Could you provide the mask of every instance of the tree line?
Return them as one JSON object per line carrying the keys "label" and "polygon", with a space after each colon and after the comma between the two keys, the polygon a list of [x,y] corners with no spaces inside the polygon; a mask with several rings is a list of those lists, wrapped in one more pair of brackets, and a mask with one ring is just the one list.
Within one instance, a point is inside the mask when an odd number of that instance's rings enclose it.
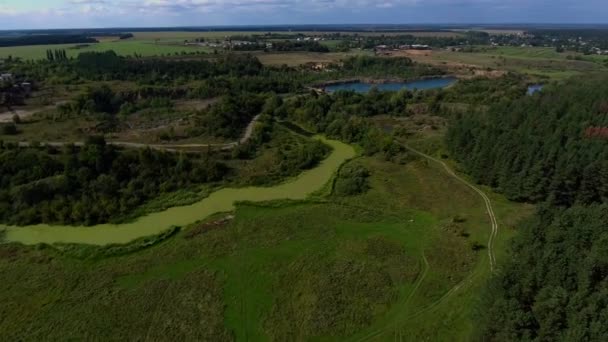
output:
{"label": "tree line", "polygon": [[480,328],[478,340],[490,341],[605,341],[608,334],[608,231],[608,205],[576,206],[567,209],[546,207],[541,208],[538,214],[520,226],[519,235],[511,245],[509,253],[512,257],[501,269],[501,274],[492,280],[485,291],[477,321]]}
{"label": "tree line", "polygon": [[496,188],[512,200],[537,202],[548,201],[556,205],[588,204],[608,201],[608,156],[607,141],[605,137],[589,137],[585,133],[589,127],[608,127],[608,102],[605,95],[608,90],[605,75],[591,78],[573,80],[562,86],[548,86],[539,95],[525,96],[513,101],[505,100],[493,106],[487,111],[474,112],[458,117],[452,122],[447,137],[447,144],[454,157],[461,161],[467,172],[479,182]]}
{"label": "tree line", "polygon": [[16,46],[39,45],[68,44],[93,43],[97,43],[99,42],[95,39],[85,35],[54,34],[42,34],[38,35],[25,35],[13,37],[4,37],[0,38],[0,47],[12,47]]}
{"label": "tree line", "polygon": [[91,137],[83,147],[67,146],[60,150],[33,147],[27,148],[20,148],[5,144],[0,144],[0,220],[5,223],[19,225],[27,225],[40,223],[93,225],[117,220],[130,214],[134,209],[160,194],[174,191],[205,183],[222,181],[227,173],[227,166],[212,155],[204,153],[197,157],[154,151],[149,149],[133,150],[122,150],[107,144],[103,138]]}
{"label": "tree line", "polygon": [[590,135],[590,127],[608,127],[607,79],[605,74],[572,79],[561,84],[547,85],[542,92],[533,95],[501,100],[486,110],[471,111],[465,115],[456,114],[450,126],[446,139],[449,150],[471,176],[480,183],[492,186],[512,200],[539,203],[539,212],[519,227],[519,233],[511,245],[510,258],[501,268],[501,272],[491,280],[480,303],[478,319],[478,339],[496,341],[603,341],[608,335],[608,327],[605,323],[608,316],[608,206],[608,136],[600,134]]}

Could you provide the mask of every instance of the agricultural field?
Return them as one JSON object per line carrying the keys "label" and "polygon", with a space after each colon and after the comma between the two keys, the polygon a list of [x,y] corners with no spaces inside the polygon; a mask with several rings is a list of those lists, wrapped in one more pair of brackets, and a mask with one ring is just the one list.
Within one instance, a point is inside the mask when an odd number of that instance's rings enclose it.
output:
{"label": "agricultural field", "polygon": [[493,35],[521,35],[525,33],[525,31],[523,30],[511,29],[490,29],[475,27],[470,27],[472,28],[460,29],[454,29],[450,31],[457,32],[464,32],[471,31],[484,32]]}
{"label": "agricultural field", "polygon": [[[183,46],[184,40],[192,40],[198,38],[203,38],[209,41],[222,40],[228,36],[258,34],[263,36],[264,32],[232,31],[228,32],[216,31],[200,32],[161,31],[157,32],[133,32],[134,37],[126,40],[119,40],[114,37],[97,37],[100,42],[92,44],[71,44],[39,45],[8,47],[0,47],[0,58],[6,58],[10,56],[27,60],[36,60],[46,58],[46,50],[65,49],[68,57],[76,57],[79,53],[92,51],[99,52],[113,50],[119,55],[128,56],[138,55],[143,56],[154,56],[198,52],[213,53],[214,49],[206,47],[192,46]],[[358,34],[365,36],[386,36],[407,34],[419,37],[456,37],[462,34],[446,31],[430,32],[404,31],[397,31],[393,32],[363,32]],[[333,34],[337,32],[272,32],[278,34],[300,34],[312,35]],[[327,40],[322,43],[333,49],[340,41],[338,40]],[[351,35],[353,32],[342,32],[342,34]]]}
{"label": "agricultural field", "polygon": [[115,51],[118,55],[131,56],[135,54],[146,56],[152,56],[172,54],[184,52],[210,52],[209,49],[201,47],[194,47],[178,45],[158,44],[153,41],[124,40],[126,41],[107,41],[80,47],[73,44],[45,45],[27,46],[0,48],[0,58],[6,58],[10,56],[27,60],[34,60],[46,58],[46,50],[65,49],[69,57],[74,57],[83,52],[101,52],[111,50]]}
{"label": "agricultural field", "polygon": [[36,60],[46,58],[46,50],[65,49],[68,57],[74,57],[83,52],[101,52],[111,50],[115,51],[118,55],[131,56],[135,55],[148,56],[168,55],[179,54],[183,52],[190,53],[195,52],[208,53],[214,51],[206,47],[188,46],[183,46],[183,40],[172,39],[170,38],[164,41],[159,41],[134,38],[136,39],[118,40],[103,40],[99,43],[89,44],[69,44],[47,45],[40,45],[9,47],[4,47],[0,48],[0,58],[6,58],[10,56],[14,58],[21,58],[25,60]]}
{"label": "agricultural field", "polygon": [[441,50],[435,50],[422,53],[403,53],[402,55],[409,57],[419,62],[442,66],[456,70],[477,69],[482,71],[495,70],[513,71],[535,77],[554,79],[566,79],[573,76],[592,72],[607,71],[605,65],[585,60],[567,59],[567,53],[557,53],[554,49],[542,48],[527,48],[505,47],[503,48],[490,48],[477,52],[456,52]]}

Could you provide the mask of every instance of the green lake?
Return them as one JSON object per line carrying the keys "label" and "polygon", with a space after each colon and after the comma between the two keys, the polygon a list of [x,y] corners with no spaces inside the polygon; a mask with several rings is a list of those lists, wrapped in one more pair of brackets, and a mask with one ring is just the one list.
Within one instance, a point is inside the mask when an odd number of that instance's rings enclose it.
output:
{"label": "green lake", "polygon": [[171,208],[164,211],[143,216],[132,222],[118,225],[108,224],[86,227],[39,225],[20,227],[6,226],[0,225],[0,229],[5,231],[4,242],[17,242],[30,245],[42,243],[73,243],[97,245],[118,244],[124,244],[139,238],[158,234],[174,226],[184,227],[217,213],[233,211],[237,202],[244,201],[259,202],[283,199],[302,200],[324,187],[340,166],[346,161],[354,157],[356,153],[353,147],[338,141],[316,137],[333,148],[331,154],[315,168],[304,172],[292,181],[272,187],[224,188],[213,193],[205,199],[191,205]]}

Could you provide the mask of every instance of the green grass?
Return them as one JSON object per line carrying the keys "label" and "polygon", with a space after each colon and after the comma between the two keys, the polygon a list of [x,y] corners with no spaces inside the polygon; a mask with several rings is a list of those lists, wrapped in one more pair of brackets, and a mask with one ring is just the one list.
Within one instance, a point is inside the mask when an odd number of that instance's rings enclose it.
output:
{"label": "green grass", "polygon": [[90,46],[79,48],[75,48],[78,44],[40,45],[9,47],[4,47],[0,48],[0,58],[4,58],[11,56],[14,58],[21,58],[27,60],[36,60],[46,58],[46,51],[49,49],[65,49],[68,57],[75,57],[79,54],[85,52],[101,52],[111,50],[115,51],[118,55],[131,56],[136,53],[143,56],[154,56],[172,54],[186,52],[213,52],[209,48],[203,47],[186,46],[177,44],[172,45],[167,42],[160,42],[157,44],[152,40],[135,40],[131,39],[120,41],[106,41],[88,45]]}
{"label": "green grass", "polygon": [[[0,272],[5,280],[0,286],[1,315],[8,318],[0,322],[0,339],[12,340],[109,338],[134,339],[260,340],[383,341],[392,339],[469,341],[474,333],[474,317],[480,290],[491,276],[487,249],[475,250],[474,245],[486,246],[491,229],[482,198],[464,184],[450,176],[436,163],[416,158],[404,165],[367,157],[352,160],[370,170],[369,191],[349,198],[332,194],[325,178],[322,195],[307,198],[294,197],[300,190],[313,191],[309,182],[302,187],[282,189],[280,198],[298,199],[259,203],[237,203],[234,221],[209,228],[199,223],[184,229],[171,238],[167,235],[140,240],[125,246],[96,247],[62,246],[58,248],[28,247],[8,244],[0,245]],[[515,233],[513,228],[519,220],[531,214],[532,207],[512,203],[484,188],[491,198],[499,221],[500,231],[495,246],[499,266],[507,258],[506,243]],[[408,143],[430,154],[437,155],[444,149],[440,133],[427,137],[418,137]],[[57,329],[57,315],[69,321],[62,330]],[[178,203],[191,199],[193,193],[170,200]],[[172,222],[183,220],[185,215],[173,215]],[[198,218],[206,217],[200,210],[194,210]],[[158,199],[158,209],[168,199]]]}
{"label": "green grass", "polygon": [[489,50],[489,54],[529,58],[554,59],[566,59],[569,53],[558,53],[555,48],[545,47],[497,47],[497,48]]}
{"label": "green grass", "polygon": [[549,78],[559,80],[582,74],[603,71],[607,70],[602,64],[584,60],[570,60],[566,59],[567,54],[559,54],[552,49],[544,48],[532,48],[500,47],[495,49],[489,49],[485,51],[472,53],[440,51],[435,51],[427,56],[414,56],[417,61],[443,66],[456,66],[461,67],[470,65],[478,68],[511,71],[526,74],[533,77]]}
{"label": "green grass", "polygon": [[[436,166],[423,160],[400,165],[373,158],[358,158],[355,163],[361,163],[371,172],[369,192],[352,197],[331,196],[323,200],[278,203],[271,205],[238,205],[234,222],[189,237],[187,228],[171,239],[136,253],[101,259],[77,259],[55,250],[0,244],[0,272],[3,276],[0,292],[4,320],[0,321],[0,339],[15,340],[99,338],[173,340],[177,339],[230,340],[386,340],[402,337],[407,340],[468,340],[474,325],[471,316],[477,301],[477,291],[490,275],[486,249],[476,252],[471,249],[472,242],[486,243],[489,231],[489,224],[480,197]],[[510,227],[529,211],[526,206],[516,205],[491,194],[502,228],[497,243],[499,261],[505,259],[504,242],[514,233]]]}

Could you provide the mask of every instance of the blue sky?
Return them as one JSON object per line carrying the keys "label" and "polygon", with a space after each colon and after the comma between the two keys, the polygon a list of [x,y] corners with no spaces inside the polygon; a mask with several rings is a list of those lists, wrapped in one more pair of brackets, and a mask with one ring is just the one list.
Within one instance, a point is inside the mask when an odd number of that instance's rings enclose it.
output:
{"label": "blue sky", "polygon": [[432,23],[608,23],[608,0],[162,0],[161,0],[0,0],[0,29],[53,28],[98,27],[243,25],[381,23],[403,24]]}

